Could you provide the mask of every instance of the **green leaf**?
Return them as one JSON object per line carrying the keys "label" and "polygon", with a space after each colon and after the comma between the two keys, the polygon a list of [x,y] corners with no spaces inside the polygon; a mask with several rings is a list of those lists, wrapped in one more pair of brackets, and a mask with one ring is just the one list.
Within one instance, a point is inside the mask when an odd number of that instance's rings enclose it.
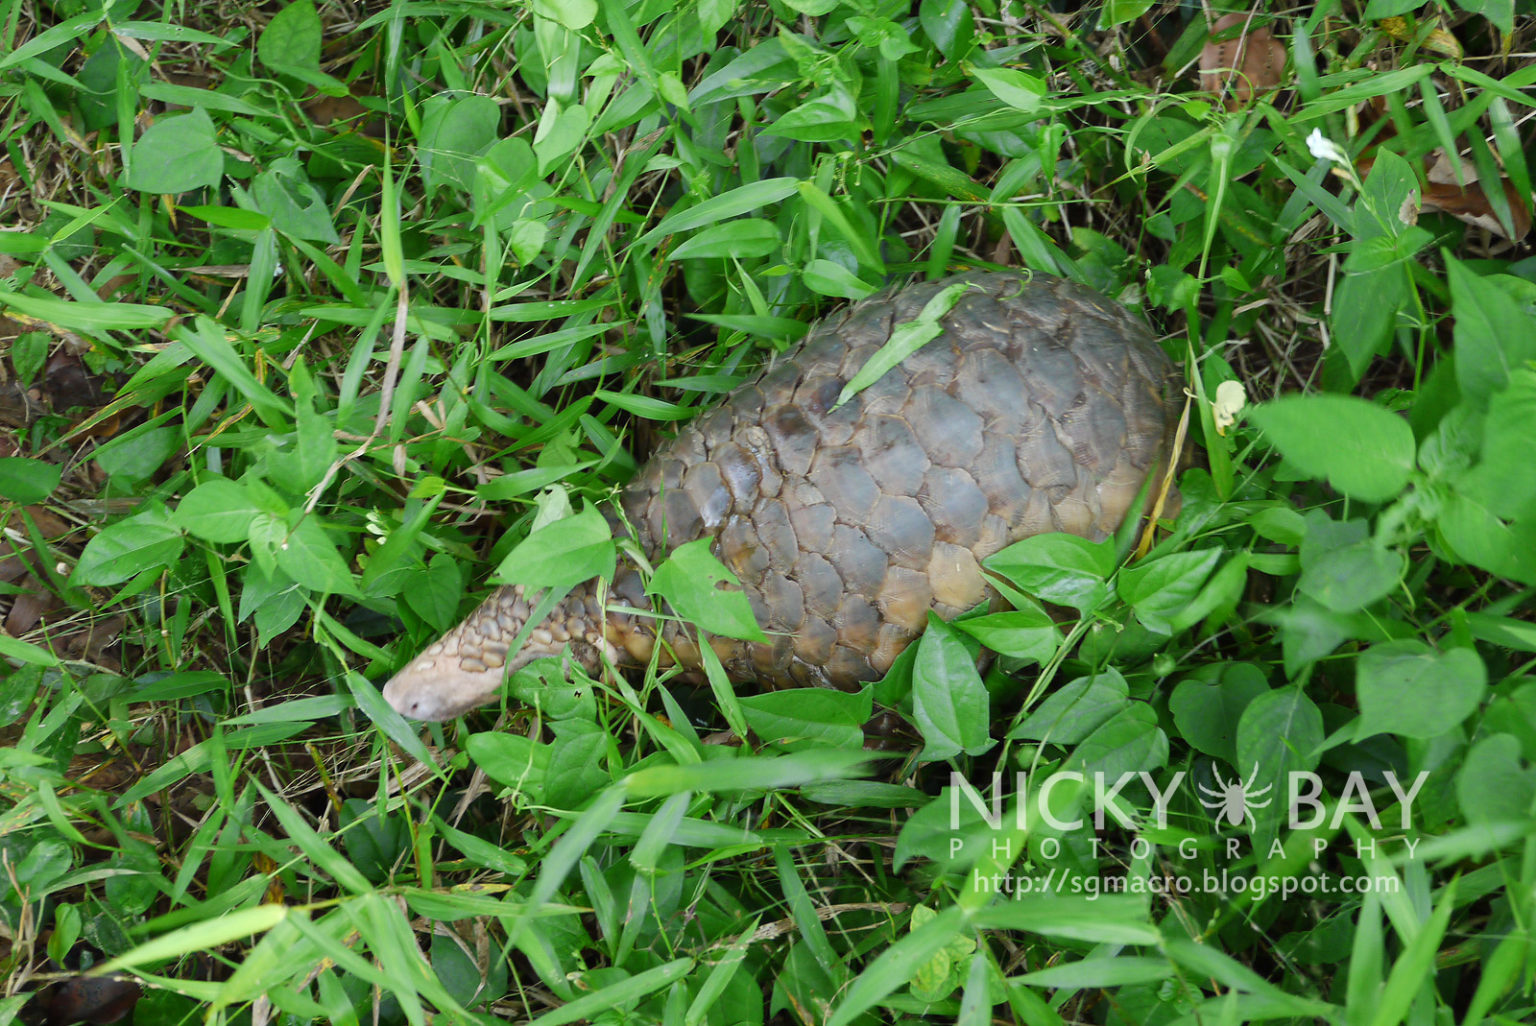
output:
{"label": "green leaf", "polygon": [[301,517],[278,542],[276,549],[276,564],[289,578],[310,590],[330,594],[356,595],[351,574],[332,540],[315,514],[305,515],[295,513]]}
{"label": "green leaf", "polygon": [[1203,585],[1222,554],[1222,549],[1209,549],[1170,553],[1122,568],[1116,584],[1117,593],[1135,610],[1138,618],[1148,629],[1165,634],[1172,633],[1174,620],[1184,611]]}
{"label": "green leaf", "polygon": [[1032,536],[1004,549],[985,560],[984,567],[1003,576],[1023,590],[1042,600],[1075,608],[1086,614],[1101,604],[1107,594],[1106,581],[1115,568],[1115,555],[1112,541],[1092,542],[1072,535],[1054,533]]}
{"label": "green leaf", "polygon": [[1184,679],[1175,688],[1169,700],[1169,707],[1180,735],[1196,750],[1234,765],[1238,764],[1236,730],[1243,712],[1252,701],[1270,690],[1262,674],[1249,664],[1237,663],[1223,668],[1217,684],[1208,684],[1196,679]]}
{"label": "green leaf", "polygon": [[1511,372],[1536,357],[1536,322],[1511,295],[1489,278],[1478,276],[1457,260],[1447,255],[1447,270],[1454,317],[1455,365],[1457,377],[1463,393],[1481,405],[1495,393],[1508,386]]}
{"label": "green leaf", "polygon": [[863,742],[863,724],[873,715],[869,688],[853,693],[821,688],[796,688],[768,692],[737,699],[748,726],[766,744],[815,740],[831,748],[860,746]]}
{"label": "green leaf", "polygon": [[1398,496],[1406,485],[1414,462],[1415,446],[1412,431],[1405,419],[1369,402],[1352,396],[1319,395],[1287,397],[1249,409],[1248,418],[1262,429],[1287,462],[1314,478],[1323,478],[1346,495],[1368,502],[1385,502]]}
{"label": "green leaf", "polygon": [[105,528],[90,540],[83,551],[70,579],[77,584],[105,586],[119,583],[147,570],[170,571],[181,554],[186,542],[180,532],[171,522],[163,507],[152,507]]}
{"label": "green leaf", "polygon": [[552,523],[534,532],[511,551],[498,568],[496,576],[506,583],[563,590],[594,577],[611,579],[616,565],[616,553],[610,528],[596,507],[589,506],[578,514]]}
{"label": "green leaf", "polygon": [[130,167],[125,183],[130,189],[157,194],[175,194],[217,186],[223,177],[224,159],[212,120],[203,108],[195,108],[188,113],[159,119],[132,146]]}
{"label": "green leaf", "polygon": [[1110,718],[1096,728],[1074,749],[1066,765],[1092,780],[1100,773],[1103,779],[1113,781],[1127,774],[1155,769],[1166,765],[1170,751],[1167,736],[1158,725],[1156,712],[1145,702],[1123,702]]}
{"label": "green leaf", "polygon": [[1044,82],[1037,77],[1011,68],[994,68],[973,66],[969,68],[970,74],[979,81],[1002,102],[1015,109],[1027,113],[1033,113],[1038,110],[1047,90]]}
{"label": "green leaf", "polygon": [[1062,745],[1078,744],[1127,705],[1128,699],[1128,684],[1120,673],[1111,667],[1099,674],[1078,678],[1048,694],[1023,722],[1008,734],[1009,738],[1034,740]]}
{"label": "green leaf", "polygon": [[585,28],[595,20],[598,7],[596,0],[533,0],[533,9],[537,15],[554,20],[568,29],[577,31]]}
{"label": "green leaf", "polygon": [[1522,763],[1520,741],[1512,735],[1501,732],[1481,739],[1466,753],[1456,775],[1456,791],[1459,806],[1468,823],[1475,825],[1510,821],[1525,822],[1532,817],[1536,800],[1536,769]]}
{"label": "green leaf", "polygon": [[173,310],[130,303],[77,302],[4,291],[4,281],[0,278],[0,307],[8,307],[24,315],[49,322],[60,327],[89,332],[112,330],[140,330],[161,328],[172,318]]}
{"label": "green leaf", "polygon": [[1482,432],[1481,457],[1478,464],[1454,486],[1455,490],[1473,497],[1495,515],[1509,520],[1536,519],[1536,461],[1530,458],[1536,448],[1536,371],[1524,366],[1510,373],[1508,386],[1491,397]]}
{"label": "green leaf", "polygon": [[801,786],[820,781],[845,779],[866,774],[865,765],[877,757],[877,753],[822,748],[769,757],[744,756],[730,759],[717,758],[691,765],[651,765],[633,772],[623,781],[628,793],[637,798],[665,796],[685,791],[720,792],[754,792]]}
{"label": "green leaf", "polygon": [[1432,738],[1454,729],[1479,707],[1488,690],[1486,668],[1475,650],[1457,647],[1440,653],[1415,638],[1375,645],[1361,654],[1357,662],[1356,685],[1360,714],[1355,736],[1359,740],[1377,734],[1394,734],[1417,738]]}
{"label": "green leaf", "polygon": [[[1313,769],[1318,758],[1313,754],[1324,738],[1322,714],[1311,699],[1297,687],[1286,687],[1261,694],[1252,700],[1243,711],[1237,727],[1235,768],[1245,781],[1256,772],[1258,781],[1253,790],[1260,790],[1266,783],[1279,782],[1278,790],[1282,790],[1290,772]],[[1278,817],[1286,810],[1282,810],[1283,801],[1275,801],[1266,810],[1270,816]]]}
{"label": "green leaf", "polygon": [[1435,524],[1445,541],[1462,560],[1498,574],[1528,584],[1536,585],[1536,519],[1510,523],[1502,520],[1470,494],[1453,494],[1447,497]]}
{"label": "green leaf", "polygon": [[1310,510],[1306,516],[1307,533],[1300,549],[1301,574],[1298,589],[1333,611],[1351,612],[1365,608],[1390,593],[1401,584],[1406,565],[1405,557],[1398,551],[1384,548],[1369,536],[1369,524],[1363,519],[1335,522],[1322,510]]}
{"label": "green leaf", "polygon": [[62,467],[27,457],[0,457],[0,497],[19,505],[33,505],[48,497],[59,485],[62,475]]}
{"label": "green leaf", "polygon": [[796,194],[798,186],[797,179],[781,177],[753,182],[710,198],[690,207],[670,213],[655,227],[636,240],[637,244],[652,243],[666,235],[681,233],[732,219],[739,216],[760,213],[762,209]]}
{"label": "green leaf", "polygon": [[0,657],[28,665],[52,667],[59,665],[59,658],[46,649],[0,633]]}
{"label": "green leaf", "polygon": [[422,165],[424,180],[429,190],[448,183],[466,192],[472,191],[477,173],[477,161],[497,140],[501,116],[500,108],[490,96],[472,95],[451,99],[433,99],[425,105],[420,140],[417,151]]}
{"label": "green leaf", "polygon": [[861,299],[877,291],[877,287],[860,279],[857,275],[842,266],[827,259],[818,258],[808,262],[802,270],[802,278],[807,287],[822,295],[853,300]]}
{"label": "green leaf", "polygon": [[756,619],[738,578],[710,552],[713,539],[703,538],[678,547],[656,570],[647,589],[647,594],[663,596],[682,618],[713,634],[753,641],[766,641],[767,637]]}
{"label": "green leaf", "polygon": [[300,164],[294,158],[282,158],[272,162],[269,169],[257,175],[251,186],[251,199],[258,210],[267,217],[274,228],[288,236],[333,245],[340,241],[321,191],[312,183]]}
{"label": "green leaf", "polygon": [[943,333],[943,320],[956,306],[971,287],[968,283],[961,282],[945,287],[926,303],[915,319],[895,325],[887,341],[866,361],[841,390],[834,406],[834,410],[858,393],[873,384],[917,350]]}
{"label": "green leaf", "polygon": [[773,221],[748,217],[713,225],[683,241],[669,253],[669,259],[749,258],[769,255],[777,251],[782,244],[778,227]]}
{"label": "green leaf", "polygon": [[185,496],[171,515],[172,522],[194,536],[216,543],[240,543],[248,541],[252,520],[263,511],[255,504],[242,484],[223,477],[214,477],[197,486]]}
{"label": "green leaf", "polygon": [[466,743],[466,750],[476,766],[497,783],[524,793],[538,800],[542,800],[543,790],[549,769],[551,756],[550,746],[520,735],[496,731],[470,735]]}
{"label": "green leaf", "polygon": [[1056,654],[1062,642],[1062,633],[1052,617],[1038,605],[1020,595],[1021,608],[954,621],[954,626],[982,642],[988,648],[1002,655],[1045,664]]}
{"label": "green leaf", "polygon": [[945,759],[961,753],[980,755],[996,743],[989,737],[990,698],[975,665],[975,657],[954,628],[930,611],[928,627],[919,642],[913,669],[914,715],[926,745],[919,758],[925,760]]}
{"label": "green leaf", "polygon": [[282,72],[291,67],[318,71],[322,44],[323,26],[312,0],[293,0],[272,17],[258,39],[257,56],[270,70]]}

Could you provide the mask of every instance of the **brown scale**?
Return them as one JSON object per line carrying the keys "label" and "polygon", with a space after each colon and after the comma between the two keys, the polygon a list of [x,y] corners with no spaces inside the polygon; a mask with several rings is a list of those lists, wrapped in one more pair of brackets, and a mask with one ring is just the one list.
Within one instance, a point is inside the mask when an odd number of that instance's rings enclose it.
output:
{"label": "brown scale", "polygon": [[[733,679],[769,687],[814,684],[849,689],[880,676],[924,627],[929,609],[948,617],[996,596],[981,576],[980,562],[1007,545],[1036,533],[1064,530],[1098,540],[1115,531],[1164,453],[1173,423],[1175,387],[1168,361],[1143,323],[1094,292],[1061,280],[1004,273],[980,273],[883,292],[819,324],[803,343],[658,450],[621,496],[624,513],[653,562],[683,543],[710,536],[715,554],[737,575],[769,642],[710,641]],[[532,610],[520,588],[500,588],[460,625],[408,664],[385,688],[385,696],[401,714],[440,721],[494,699],[506,674],[527,662],[567,650],[591,673],[603,663],[644,664],[655,646],[655,623],[626,613],[603,616],[598,581],[577,588],[515,654],[507,650]],[[944,332],[840,408],[832,408],[841,388],[888,339],[893,327],[913,320],[941,288],[963,279],[973,286],[943,319]],[[643,608],[647,602],[637,570],[621,564],[608,596],[612,604]],[[697,644],[670,622],[661,633],[680,662],[697,666]]]}

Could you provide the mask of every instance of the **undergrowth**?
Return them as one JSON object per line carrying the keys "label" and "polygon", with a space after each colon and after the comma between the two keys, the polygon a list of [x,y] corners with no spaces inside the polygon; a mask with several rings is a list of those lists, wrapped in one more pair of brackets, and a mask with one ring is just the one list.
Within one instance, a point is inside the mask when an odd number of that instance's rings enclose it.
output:
{"label": "undergrowth", "polygon": [[[0,0],[0,211],[0,524],[0,674],[0,1021],[252,1022],[768,1022],[1421,1023],[1530,1021],[1536,884],[1536,363],[1536,264],[1527,255],[1534,30],[1530,2],[1327,3],[1232,12],[1150,1],[1081,6],[988,0],[518,0],[513,3],[188,5]],[[377,684],[471,608],[498,567],[550,578],[613,559],[602,533],[548,529],[608,501],[660,438],[711,405],[825,313],[891,283],[996,265],[1067,276],[1097,288],[1151,321],[1188,381],[1182,508],[1141,555],[1134,539],[1036,538],[990,563],[1015,609],[934,626],[885,681],[859,694],[696,687],[657,671],[592,681],[540,664],[511,681],[508,703],[423,731],[383,703]],[[863,725],[882,708],[901,716],[879,750],[866,751]],[[82,997],[82,971],[131,974]],[[680,584],[661,597],[703,616]]]}

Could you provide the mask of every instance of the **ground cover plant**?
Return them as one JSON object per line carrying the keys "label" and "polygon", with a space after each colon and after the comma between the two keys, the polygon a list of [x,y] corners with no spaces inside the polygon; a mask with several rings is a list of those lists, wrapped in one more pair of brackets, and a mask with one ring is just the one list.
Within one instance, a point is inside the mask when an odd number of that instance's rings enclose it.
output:
{"label": "ground cover plant", "polygon": [[[0,1023],[73,1022],[571,1022],[1470,1023],[1531,1020],[1536,880],[1536,461],[1536,263],[1528,255],[1534,28],[1529,0],[1215,5],[852,0],[635,0],[163,6],[141,0],[0,0],[0,346],[0,657]],[[885,681],[858,695],[691,685],[657,670],[591,681],[539,665],[512,680],[507,703],[425,730],[385,706],[376,685],[474,604],[494,570],[548,585],[616,558],[595,512],[665,433],[707,408],[824,313],[891,282],[995,265],[1084,281],[1145,315],[1188,378],[1181,512],[1144,537],[1031,539],[990,561],[1011,609],[935,625]],[[689,585],[712,569],[693,553],[655,568],[659,608],[733,630]],[[879,706],[902,717],[879,751],[865,751],[863,725]]]}

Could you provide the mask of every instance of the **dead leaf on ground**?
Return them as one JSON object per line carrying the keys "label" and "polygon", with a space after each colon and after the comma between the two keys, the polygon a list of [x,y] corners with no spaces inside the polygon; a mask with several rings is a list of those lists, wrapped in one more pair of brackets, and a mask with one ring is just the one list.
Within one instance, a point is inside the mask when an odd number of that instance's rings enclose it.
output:
{"label": "dead leaf on ground", "polygon": [[[1254,25],[1252,14],[1232,13],[1218,18],[1211,26],[1209,39],[1201,52],[1199,61],[1202,90],[1223,97],[1228,108],[1235,109],[1247,106],[1256,94],[1279,87],[1284,82],[1285,45],[1275,38],[1268,25]],[[1236,37],[1222,38],[1235,29]]]}
{"label": "dead leaf on ground", "polygon": [[[1430,156],[1426,174],[1427,184],[1422,201],[1422,209],[1441,211],[1467,223],[1484,229],[1501,238],[1510,239],[1509,234],[1500,223],[1474,166],[1463,158],[1457,157],[1464,186],[1457,183],[1456,166],[1442,149],[1437,149]],[[1524,238],[1531,228],[1532,221],[1529,202],[1509,180],[1500,178],[1500,182],[1510,208],[1515,234],[1513,241]]]}

